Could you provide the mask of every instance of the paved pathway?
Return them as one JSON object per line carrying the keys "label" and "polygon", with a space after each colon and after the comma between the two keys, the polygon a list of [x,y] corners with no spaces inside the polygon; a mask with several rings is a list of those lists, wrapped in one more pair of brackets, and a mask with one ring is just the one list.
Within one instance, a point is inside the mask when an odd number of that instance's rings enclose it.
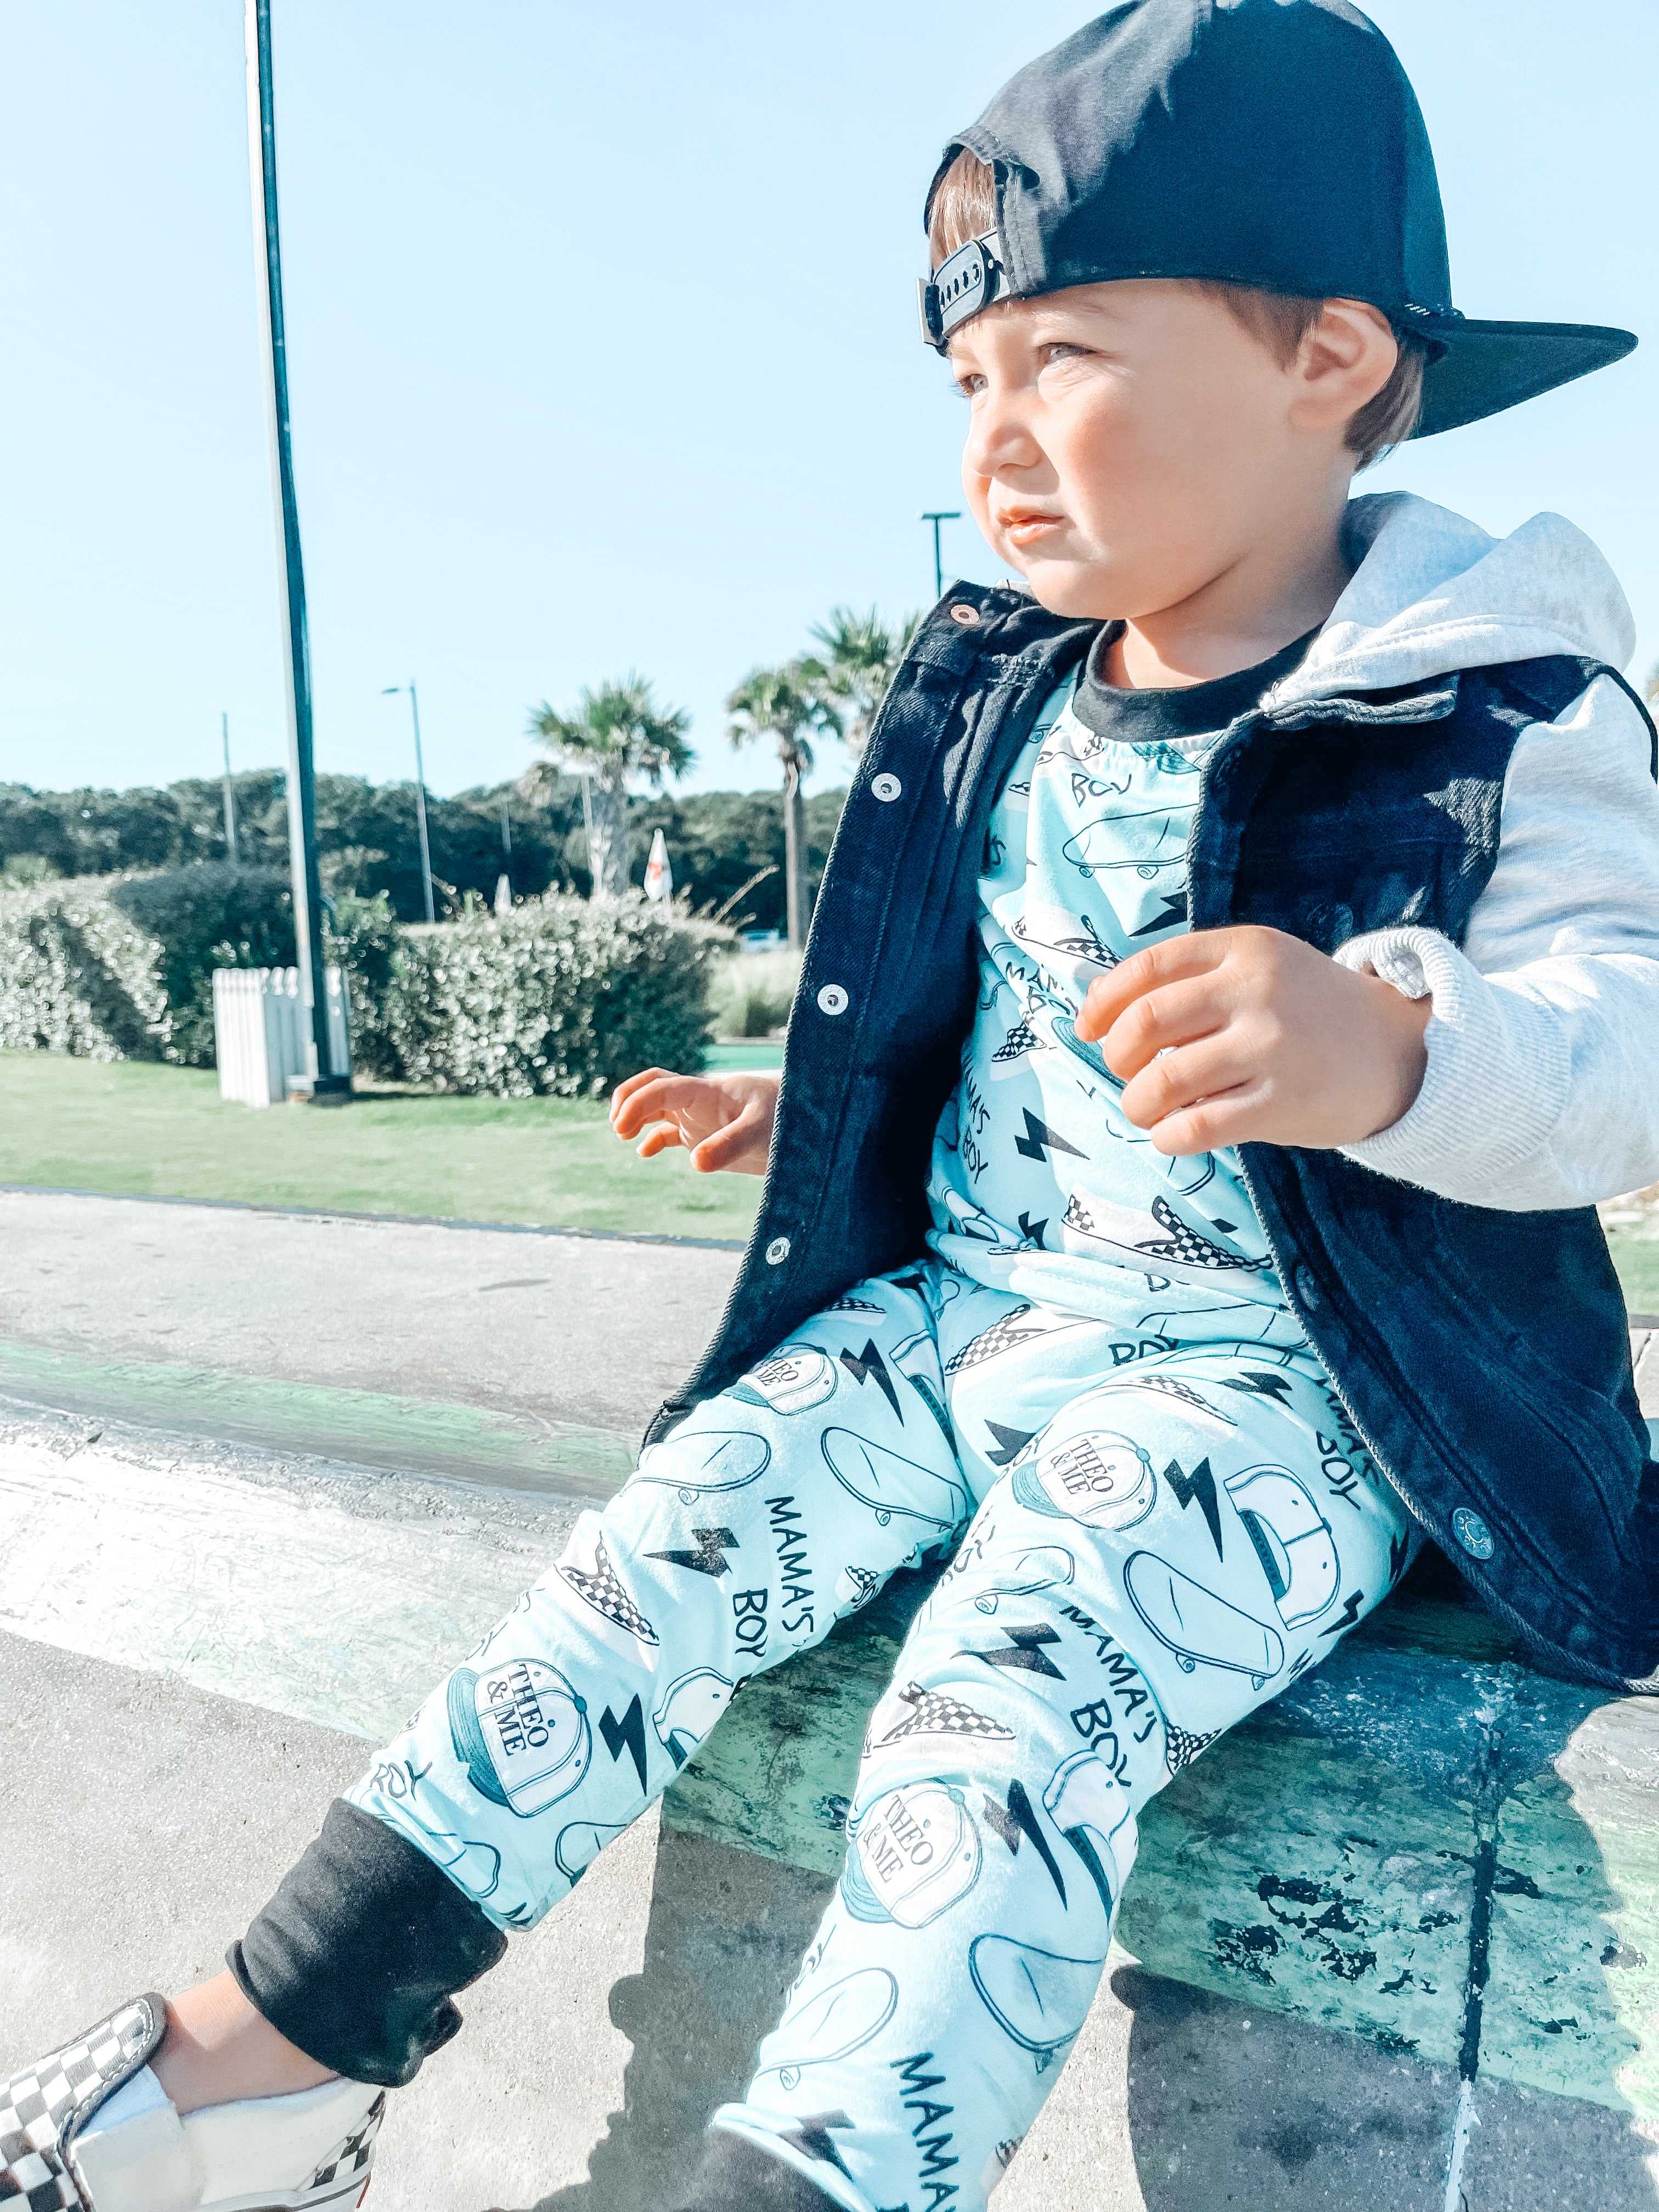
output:
{"label": "paved pathway", "polygon": [[719,1318],[740,1256],[730,1249],[289,1214],[254,1208],[0,1192],[0,1392],[24,1401],[158,1425],[168,1432],[569,1490],[606,1490],[629,1470],[643,1425],[684,1378]]}

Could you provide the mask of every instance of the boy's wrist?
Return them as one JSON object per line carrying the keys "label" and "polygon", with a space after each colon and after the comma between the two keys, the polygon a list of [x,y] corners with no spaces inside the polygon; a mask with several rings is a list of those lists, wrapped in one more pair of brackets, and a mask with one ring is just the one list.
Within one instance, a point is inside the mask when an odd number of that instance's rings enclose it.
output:
{"label": "boy's wrist", "polygon": [[1360,1140],[1368,1141],[1399,1124],[1419,1097],[1427,1071],[1427,1028],[1434,1014],[1431,995],[1407,996],[1399,987],[1377,977],[1384,994],[1377,1002],[1393,1041],[1396,1080],[1382,1115]]}

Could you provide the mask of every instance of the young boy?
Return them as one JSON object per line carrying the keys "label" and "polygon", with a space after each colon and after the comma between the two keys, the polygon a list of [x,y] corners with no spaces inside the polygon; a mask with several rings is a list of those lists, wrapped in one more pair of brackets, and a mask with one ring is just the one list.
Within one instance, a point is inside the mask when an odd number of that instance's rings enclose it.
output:
{"label": "young boy", "polygon": [[1130,0],[1021,73],[949,149],[931,196],[924,325],[968,403],[964,483],[977,522],[1028,587],[956,588],[927,623],[881,715],[826,877],[781,1081],[641,1074],[616,1095],[617,1133],[769,1179],[757,1231],[714,1347],[653,1428],[635,1477],[373,1765],[210,1983],[173,2002],[140,1998],[11,2085],[0,2195],[101,2212],[330,2204],[361,2194],[385,2097],[459,2027],[453,2001],[666,1784],[748,1677],[820,1638],[902,1566],[949,1557],[868,1729],[841,1882],[743,2101],[716,2114],[690,2208],[979,2207],[1015,2154],[1091,2007],[1146,1801],[1217,1735],[1315,1663],[1392,1587],[1426,1533],[1551,1662],[1611,1686],[1654,1686],[1655,1493],[1617,1290],[1591,1202],[1659,1176],[1659,846],[1653,728],[1620,677],[1629,615],[1595,550],[1548,515],[1502,541],[1408,496],[1350,501],[1352,475],[1389,442],[1474,419],[1620,356],[1633,341],[1607,330],[1465,322],[1450,306],[1438,196],[1420,116],[1386,41],[1343,0]]}

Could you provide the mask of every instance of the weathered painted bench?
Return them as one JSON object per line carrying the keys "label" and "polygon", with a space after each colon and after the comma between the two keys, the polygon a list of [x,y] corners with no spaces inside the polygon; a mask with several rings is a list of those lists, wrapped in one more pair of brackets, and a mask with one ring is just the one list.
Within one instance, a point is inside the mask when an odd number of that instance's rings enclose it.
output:
{"label": "weathered painted bench", "polygon": [[[1446,1560],[1426,1553],[1393,1598],[1316,1669],[1180,1773],[1148,1809],[1117,1932],[1122,1952],[1159,1976],[1353,2033],[1387,2051],[1659,2120],[1659,1699],[1620,1698],[1539,1673],[1517,1640],[1474,1606]],[[867,1716],[890,1675],[906,1626],[929,1584],[905,1576],[818,1649],[752,1682],[664,1799],[663,1826],[826,1877],[838,1873],[845,1850],[844,1820]],[[1632,1334],[1646,1411],[1659,1415],[1659,1321],[1639,1320]]]}

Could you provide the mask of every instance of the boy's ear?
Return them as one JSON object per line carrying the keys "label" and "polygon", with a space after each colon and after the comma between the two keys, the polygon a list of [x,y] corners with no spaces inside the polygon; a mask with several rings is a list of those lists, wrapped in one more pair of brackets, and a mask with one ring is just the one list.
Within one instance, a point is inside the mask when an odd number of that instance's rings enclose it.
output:
{"label": "boy's ear", "polygon": [[1335,298],[1324,301],[1319,319],[1304,335],[1291,372],[1295,386],[1290,419],[1295,427],[1311,430],[1344,427],[1385,387],[1399,359],[1399,343],[1386,317],[1374,307],[1355,299]]}

